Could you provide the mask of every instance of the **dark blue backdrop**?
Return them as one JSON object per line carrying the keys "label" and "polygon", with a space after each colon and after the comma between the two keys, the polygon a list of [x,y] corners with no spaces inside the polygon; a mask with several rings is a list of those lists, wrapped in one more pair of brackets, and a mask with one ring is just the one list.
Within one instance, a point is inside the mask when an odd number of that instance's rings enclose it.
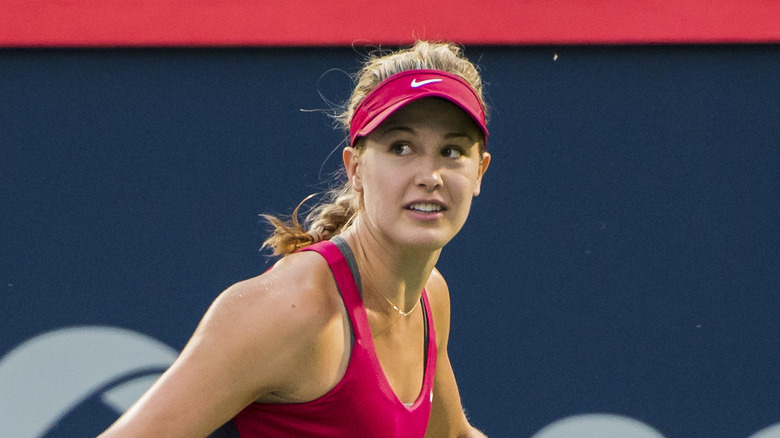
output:
{"label": "dark blue backdrop", "polygon": [[[780,421],[780,318],[780,233],[778,229],[780,164],[780,46],[467,48],[467,55],[481,63],[489,94],[492,164],[465,229],[444,251],[439,267],[451,285],[453,311],[451,357],[472,422],[493,436],[529,436],[558,419],[586,412],[612,413],[640,420],[669,437],[743,438]],[[321,188],[340,163],[339,153],[329,156],[343,138],[323,113],[299,110],[328,108],[318,93],[337,103],[346,98],[351,84],[345,73],[356,70],[361,57],[351,49],[162,49],[154,50],[13,50],[0,52],[0,291],[0,357],[37,334],[71,326],[104,325],[136,330],[180,350],[213,298],[231,283],[263,272],[271,260],[258,252],[266,231],[257,214],[265,212],[288,213],[301,198]],[[50,437],[88,435],[106,427],[117,415],[81,404],[48,433]]]}

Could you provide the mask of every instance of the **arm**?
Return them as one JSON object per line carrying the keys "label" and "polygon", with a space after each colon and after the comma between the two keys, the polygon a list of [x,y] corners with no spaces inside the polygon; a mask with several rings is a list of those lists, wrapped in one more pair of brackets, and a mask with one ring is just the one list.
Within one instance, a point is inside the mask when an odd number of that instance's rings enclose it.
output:
{"label": "arm", "polygon": [[434,380],[434,391],[432,411],[426,438],[443,437],[450,437],[475,438],[486,436],[470,425],[463,410],[457,385],[447,351],[450,323],[450,307],[449,292],[445,281],[438,271],[434,270],[426,286],[433,311],[437,342],[437,355],[436,374]]}
{"label": "arm", "polygon": [[[151,388],[113,425],[99,438],[152,436],[177,437],[204,437],[223,424],[250,403],[272,392],[291,392],[306,374],[301,364],[310,359],[311,344],[321,326],[318,322],[325,313],[317,299],[317,288],[305,280],[313,276],[283,266],[250,280],[236,284],[221,294],[208,311],[179,357]],[[304,269],[313,270],[304,262]]]}

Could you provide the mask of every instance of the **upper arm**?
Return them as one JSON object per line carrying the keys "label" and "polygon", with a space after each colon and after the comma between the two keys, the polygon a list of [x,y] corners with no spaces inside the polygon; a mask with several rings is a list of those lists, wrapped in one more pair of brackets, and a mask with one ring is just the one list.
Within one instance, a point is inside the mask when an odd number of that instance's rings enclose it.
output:
{"label": "upper arm", "polygon": [[432,410],[426,437],[441,437],[468,436],[472,428],[469,424],[463,411],[458,388],[447,351],[450,325],[450,304],[449,293],[446,283],[435,269],[426,287],[433,311],[437,342],[437,355],[436,372],[434,380],[434,392]]}
{"label": "upper arm", "polygon": [[243,408],[261,396],[284,386],[294,365],[300,362],[300,353],[306,349],[305,339],[312,339],[304,331],[314,329],[310,315],[302,316],[308,306],[298,301],[303,298],[301,292],[289,290],[291,282],[280,282],[278,273],[268,274],[234,285],[220,295],[207,312],[193,335],[175,362],[141,398],[105,433],[104,437],[133,436],[194,437],[207,435],[230,419]]}

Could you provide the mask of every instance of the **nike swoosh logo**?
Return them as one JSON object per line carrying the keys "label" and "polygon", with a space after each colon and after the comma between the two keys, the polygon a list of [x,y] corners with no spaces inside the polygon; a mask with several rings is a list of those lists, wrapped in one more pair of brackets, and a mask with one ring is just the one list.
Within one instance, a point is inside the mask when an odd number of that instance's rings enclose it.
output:
{"label": "nike swoosh logo", "polygon": [[411,82],[411,88],[415,88],[428,84],[437,82],[441,82],[443,79],[439,78],[433,79],[423,80],[418,82],[416,78]]}

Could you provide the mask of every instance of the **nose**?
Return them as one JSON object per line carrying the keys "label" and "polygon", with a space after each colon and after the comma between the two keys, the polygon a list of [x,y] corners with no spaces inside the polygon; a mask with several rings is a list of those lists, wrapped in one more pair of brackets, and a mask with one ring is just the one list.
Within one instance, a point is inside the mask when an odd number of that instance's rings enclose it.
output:
{"label": "nose", "polygon": [[441,187],[442,183],[442,174],[441,169],[435,159],[426,159],[421,163],[416,176],[416,182],[419,187],[431,190]]}

